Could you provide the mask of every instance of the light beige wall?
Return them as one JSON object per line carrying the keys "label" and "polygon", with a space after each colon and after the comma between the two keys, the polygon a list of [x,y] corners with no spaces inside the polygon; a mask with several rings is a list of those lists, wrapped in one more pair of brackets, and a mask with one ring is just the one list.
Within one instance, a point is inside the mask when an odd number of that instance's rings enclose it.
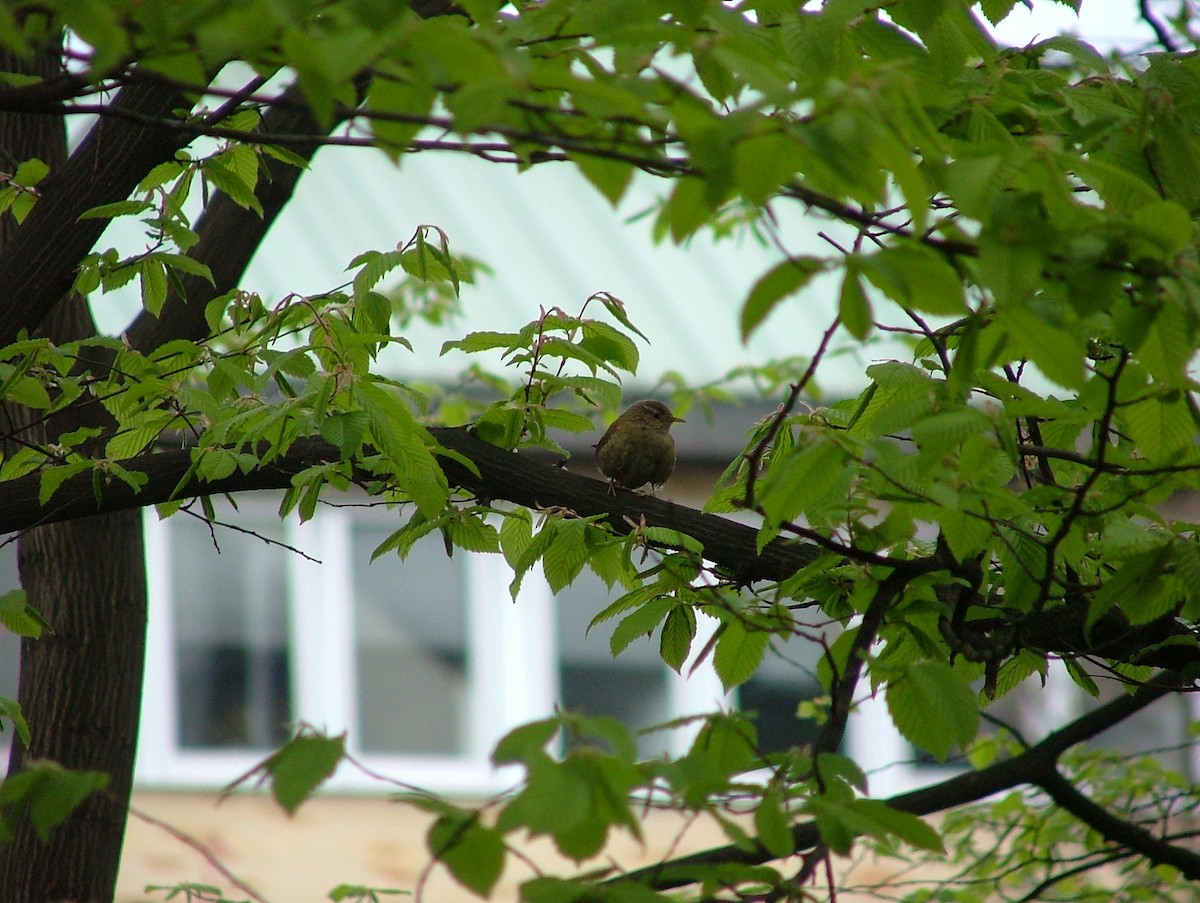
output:
{"label": "light beige wall", "polygon": [[[428,860],[423,836],[430,817],[410,807],[374,797],[319,797],[305,804],[291,820],[267,795],[238,795],[218,804],[213,794],[139,791],[133,801],[137,810],[167,823],[198,841],[215,855],[234,875],[271,903],[327,903],[329,890],[342,883],[413,890]],[[174,884],[191,881],[217,885],[233,900],[246,898],[204,856],[161,828],[134,815],[129,823],[117,895],[118,903],[164,900],[164,894],[147,895],[143,891],[147,884]],[[722,836],[710,825],[685,827],[677,816],[652,812],[646,821],[644,848],[626,832],[616,833],[607,854],[628,869],[665,853],[678,838],[680,851],[695,850],[722,843]],[[440,903],[479,900],[450,879],[440,867],[429,877],[424,899]],[[517,885],[529,876],[529,869],[511,859],[494,899],[517,900]],[[541,841],[525,848],[539,863],[557,861],[551,846]]]}
{"label": "light beige wall", "polygon": [[[231,872],[268,903],[328,903],[328,891],[342,883],[415,890],[428,861],[423,838],[430,817],[412,808],[377,797],[319,797],[307,803],[290,820],[267,795],[239,795],[218,803],[214,794],[138,791],[133,802],[138,811],[165,822],[199,842]],[[187,880],[218,886],[232,900],[253,899],[244,891],[240,891],[193,847],[135,814],[129,822],[116,903],[164,901],[164,893],[144,894],[146,884],[174,885]],[[559,875],[614,865],[628,870],[673,854],[692,852],[728,842],[712,821],[686,822],[676,814],[652,811],[645,815],[642,844],[626,832],[614,832],[603,855],[576,868],[556,855],[551,844],[544,841],[522,845],[522,852],[542,866],[561,869]],[[421,899],[427,903],[478,903],[479,899],[458,885],[439,867],[428,876]],[[854,883],[879,881],[904,866],[900,861],[877,864],[834,859],[839,878]],[[493,900],[517,901],[519,884],[531,875],[530,868],[510,856]],[[866,903],[872,895],[838,893],[843,903]],[[824,872],[820,868],[813,891],[819,900],[824,894]],[[778,865],[785,876],[799,868],[799,858]],[[381,900],[412,901],[412,896],[396,896]],[[917,876],[910,871],[903,876],[910,882]]]}

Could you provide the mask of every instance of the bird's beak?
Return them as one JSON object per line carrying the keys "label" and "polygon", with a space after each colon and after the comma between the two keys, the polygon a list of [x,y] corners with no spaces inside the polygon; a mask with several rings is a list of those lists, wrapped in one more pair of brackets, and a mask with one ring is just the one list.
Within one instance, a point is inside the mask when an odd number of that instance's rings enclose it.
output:
{"label": "bird's beak", "polygon": [[672,416],[672,423],[683,423],[687,421],[683,418],[675,416]]}

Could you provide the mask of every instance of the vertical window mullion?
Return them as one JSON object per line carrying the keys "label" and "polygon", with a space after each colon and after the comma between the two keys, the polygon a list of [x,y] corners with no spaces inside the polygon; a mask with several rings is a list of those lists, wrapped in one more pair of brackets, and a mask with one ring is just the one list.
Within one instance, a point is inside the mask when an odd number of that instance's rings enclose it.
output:
{"label": "vertical window mullion", "polygon": [[[731,700],[713,666],[711,655],[696,667],[695,660],[708,645],[719,623],[716,619],[697,612],[697,631],[691,646],[691,652],[678,674],[668,668],[668,702],[671,719],[677,719],[710,713],[729,705]],[[702,726],[698,720],[673,728],[670,733],[669,752],[675,756],[681,756],[687,753]]]}
{"label": "vertical window mullion", "polygon": [[540,572],[527,572],[515,603],[508,590],[513,574],[500,555],[477,554],[468,556],[469,656],[471,680],[476,704],[472,707],[471,756],[485,758],[498,738],[515,726],[549,716],[558,695],[557,647],[553,604],[549,589]]}
{"label": "vertical window mullion", "polygon": [[286,533],[289,543],[316,561],[292,553],[288,569],[292,659],[293,712],[296,718],[330,734],[348,733],[352,749],[358,729],[356,706],[356,675],[354,665],[354,613],[350,560],[349,517],[344,510],[334,508],[322,510],[306,525],[289,522]]}
{"label": "vertical window mullion", "polygon": [[146,643],[146,656],[137,758],[137,777],[139,781],[160,782],[172,778],[171,762],[180,754],[178,685],[175,676],[178,668],[174,648],[174,601],[171,583],[171,533],[167,521],[143,514],[149,607]]}

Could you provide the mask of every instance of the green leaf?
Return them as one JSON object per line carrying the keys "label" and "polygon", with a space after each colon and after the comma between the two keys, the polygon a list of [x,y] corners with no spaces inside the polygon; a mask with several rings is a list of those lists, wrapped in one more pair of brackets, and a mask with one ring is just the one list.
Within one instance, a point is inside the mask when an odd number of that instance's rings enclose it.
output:
{"label": "green leaf", "polygon": [[422,118],[428,114],[437,95],[435,87],[422,79],[396,78],[382,75],[371,80],[366,106],[369,111],[386,114],[371,119],[371,127],[382,149],[396,160],[423,125]]}
{"label": "green leaf", "polygon": [[856,265],[875,286],[900,304],[927,313],[952,316],[966,313],[962,281],[957,273],[941,254],[923,245],[907,242],[884,248],[875,255],[855,258]]}
{"label": "green leaf", "polygon": [[68,818],[90,795],[103,791],[108,783],[108,776],[100,772],[67,770],[56,763],[47,761],[30,761],[19,771],[8,776],[0,787],[0,811],[3,815],[3,823],[0,827],[0,836],[13,825],[21,813],[27,812],[38,838],[43,842],[48,842],[52,830]]}
{"label": "green leaf", "polygon": [[44,842],[48,841],[53,828],[62,823],[91,795],[102,791],[108,786],[108,776],[100,772],[67,770],[43,763],[37,767],[42,771],[44,780],[30,804],[29,814],[38,838]]}
{"label": "green leaf", "polygon": [[804,288],[814,276],[826,269],[826,262],[819,258],[805,256],[792,258],[775,265],[755,283],[742,306],[741,321],[741,339],[746,341],[780,301]]}
{"label": "green leaf", "polygon": [[493,763],[498,766],[522,763],[527,764],[546,758],[545,749],[562,727],[558,718],[549,718],[516,727],[497,742],[491,757]]}
{"label": "green leaf", "polygon": [[354,384],[354,396],[361,404],[368,416],[372,441],[384,453],[403,490],[408,493],[421,511],[428,517],[434,517],[443,509],[449,499],[449,487],[444,473],[437,464],[431,451],[432,439],[424,428],[417,424],[411,413],[398,396],[374,383],[359,381]]}
{"label": "green leaf", "polygon": [[1136,443],[1140,454],[1152,460],[1174,463],[1174,456],[1193,445],[1197,428],[1190,409],[1185,399],[1171,395],[1160,395],[1124,408],[1119,412],[1120,419]]}
{"label": "green leaf", "polygon": [[50,167],[44,162],[36,157],[21,162],[17,167],[12,179],[15,184],[28,188],[38,185],[50,172]]}
{"label": "green leaf", "polygon": [[88,461],[78,461],[68,464],[44,468],[41,472],[39,486],[39,505],[44,507],[62,484],[71,477],[88,470],[94,466],[94,462]]}
{"label": "green leaf", "polygon": [[345,734],[332,738],[306,732],[293,737],[259,766],[270,777],[273,797],[291,815],[311,796],[318,786],[331,776],[345,755]]}
{"label": "green leaf", "polygon": [[1016,349],[1018,357],[1025,357],[1032,361],[1047,378],[1064,387],[1078,389],[1083,385],[1086,342],[1084,337],[1059,326],[1049,319],[1020,304],[1007,304],[997,310],[997,325],[1002,325],[1010,344]]}
{"label": "green leaf", "polygon": [[553,534],[553,539],[546,548],[542,556],[543,571],[552,592],[557,593],[570,584],[580,573],[588,558],[588,550],[584,535],[587,522],[579,520],[560,522]]}
{"label": "green leaf", "polygon": [[79,215],[79,221],[94,219],[108,219],[126,215],[136,215],[151,207],[150,201],[140,200],[125,200],[96,206]]}
{"label": "green leaf", "polygon": [[209,267],[203,263],[185,255],[169,253],[161,253],[155,256],[172,269],[184,274],[197,276],[206,280],[211,285],[215,286],[214,278]]}
{"label": "green leaf", "polygon": [[792,453],[768,473],[767,481],[761,495],[761,503],[770,523],[789,522],[816,507],[833,493],[837,492],[839,477],[844,465],[844,453],[833,441],[819,441],[808,447]]}
{"label": "green leaf", "polygon": [[43,410],[49,408],[52,402],[46,387],[36,377],[28,376],[15,379],[6,386],[3,394],[5,399],[24,406]]}
{"label": "green leaf", "polygon": [[40,638],[43,632],[54,633],[49,624],[28,602],[24,589],[15,589],[0,595],[0,622],[6,629],[15,634],[36,639]]}
{"label": "green leaf", "polygon": [[886,692],[886,702],[894,723],[907,740],[943,761],[954,747],[963,748],[973,739],[978,728],[979,713],[975,694],[966,680],[959,672],[942,662],[924,661],[912,665],[898,678],[889,683]]}
{"label": "green leaf", "polygon": [[873,326],[872,310],[863,288],[860,278],[856,270],[848,266],[845,272],[839,297],[839,314],[842,324],[855,339],[864,340],[869,336]]}
{"label": "green leaf", "polygon": [[357,454],[361,448],[369,425],[369,416],[363,411],[351,411],[329,415],[321,422],[320,435],[327,441],[336,446],[345,458],[350,458]]}
{"label": "green leaf", "polygon": [[586,154],[568,154],[569,158],[573,161],[584,176],[615,208],[633,180],[634,169],[631,164]]}
{"label": "green leaf", "polygon": [[747,627],[741,619],[727,621],[717,641],[713,660],[715,669],[727,691],[743,683],[753,675],[761,662],[769,641],[769,634],[764,630]]}
{"label": "green leaf", "polygon": [[613,657],[617,656],[632,642],[640,637],[648,636],[667,616],[679,604],[673,596],[660,596],[651,599],[620,621],[614,630],[610,640],[610,647]]}
{"label": "green leaf", "polygon": [[696,616],[692,607],[684,604],[677,604],[668,614],[663,624],[659,650],[661,659],[677,673],[682,673],[682,666],[686,660],[697,632]]}
{"label": "green leaf", "polygon": [[639,362],[639,354],[632,340],[609,324],[593,320],[585,320],[582,324],[582,336],[578,343],[580,347],[602,360],[630,373],[636,373]]}
{"label": "green leaf", "polygon": [[427,836],[427,846],[433,856],[447,866],[454,877],[464,886],[481,897],[489,896],[503,869],[506,853],[506,848],[501,833],[480,824],[477,813],[467,817],[443,816],[432,825]]}
{"label": "green leaf", "polygon": [[777,787],[771,786],[764,794],[755,812],[754,820],[759,842],[775,857],[780,858],[791,855],[795,850],[795,845],[791,834],[788,815],[784,808],[782,795]]}
{"label": "green leaf", "polygon": [[1089,631],[1097,621],[1113,608],[1119,608],[1133,625],[1149,622],[1171,610],[1175,603],[1174,596],[1168,593],[1170,586],[1164,578],[1164,567],[1171,551],[1171,545],[1164,540],[1161,545],[1131,557],[1120,565],[1115,574],[1104,581],[1090,603],[1085,629]]}
{"label": "green leaf", "polygon": [[0,696],[0,719],[6,719],[11,722],[21,741],[28,747],[31,741],[30,729],[18,701],[4,696]]}
{"label": "green leaf", "polygon": [[803,807],[814,814],[823,839],[836,852],[848,854],[855,836],[864,835],[882,840],[894,837],[921,849],[944,853],[944,847],[939,834],[917,817],[892,808],[883,801],[827,795],[812,798]]}
{"label": "green leaf", "polygon": [[528,509],[519,508],[512,511],[506,511],[500,527],[500,545],[501,551],[508,565],[515,569],[519,561],[532,541],[532,516]]}
{"label": "green leaf", "polygon": [[141,294],[143,308],[149,313],[156,317],[160,314],[167,295],[168,286],[166,268],[161,261],[153,257],[149,257],[142,261],[141,270]]}

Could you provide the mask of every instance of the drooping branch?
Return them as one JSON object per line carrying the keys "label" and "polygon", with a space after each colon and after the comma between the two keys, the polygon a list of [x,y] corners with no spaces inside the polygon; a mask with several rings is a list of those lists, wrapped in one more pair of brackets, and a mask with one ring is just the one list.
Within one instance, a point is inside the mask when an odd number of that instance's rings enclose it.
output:
{"label": "drooping branch", "polygon": [[[984,800],[989,796],[1026,785],[1043,786],[1044,781],[1053,781],[1059,757],[1070,748],[1127,719],[1164,696],[1181,688],[1180,677],[1172,672],[1159,672],[1136,691],[1089,712],[1016,756],[921,789],[891,797],[886,801],[892,808],[923,817]],[[713,848],[632,871],[610,879],[610,883],[640,883],[661,891],[692,884],[699,868],[725,863],[759,865],[780,858],[760,845],[752,848],[740,844]],[[1200,855],[1148,835],[1137,851],[1152,862],[1172,865],[1191,880],[1200,880]],[[792,827],[793,847],[798,852],[810,849],[821,841],[815,821],[806,821]]]}

